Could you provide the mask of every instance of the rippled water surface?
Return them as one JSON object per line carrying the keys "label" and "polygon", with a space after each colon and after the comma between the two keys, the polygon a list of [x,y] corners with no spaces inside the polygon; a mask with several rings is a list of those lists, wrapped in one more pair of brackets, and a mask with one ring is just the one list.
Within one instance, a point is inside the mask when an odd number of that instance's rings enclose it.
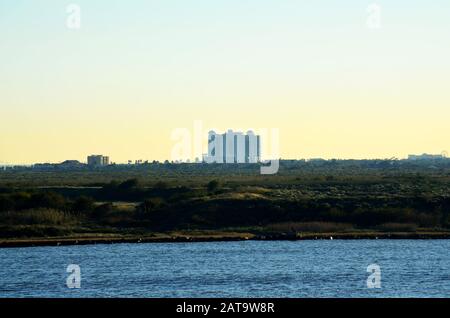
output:
{"label": "rippled water surface", "polygon": [[[193,243],[91,245],[81,246],[14,248],[0,249],[0,297],[7,297],[450,297],[450,240],[321,240],[317,241],[260,241]],[[81,289],[69,289],[66,285],[66,269],[69,264],[78,264],[81,269]],[[372,263],[381,267],[381,289],[367,289],[367,267]]]}

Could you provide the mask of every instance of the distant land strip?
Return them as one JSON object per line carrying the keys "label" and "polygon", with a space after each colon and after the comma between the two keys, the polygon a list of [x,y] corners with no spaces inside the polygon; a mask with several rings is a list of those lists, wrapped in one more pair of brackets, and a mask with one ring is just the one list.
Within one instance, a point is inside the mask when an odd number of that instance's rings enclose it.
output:
{"label": "distant land strip", "polygon": [[149,237],[135,236],[119,237],[121,236],[69,238],[9,239],[0,240],[0,248],[30,247],[47,246],[59,246],[80,245],[103,244],[144,243],[176,243],[199,242],[218,242],[241,241],[278,241],[325,240],[336,240],[379,239],[450,239],[450,232],[434,232],[412,233],[405,232],[389,233],[379,233],[370,232],[366,233],[326,233],[284,234],[256,235],[248,233],[235,233],[215,235],[199,235],[193,236],[183,235],[169,236]]}

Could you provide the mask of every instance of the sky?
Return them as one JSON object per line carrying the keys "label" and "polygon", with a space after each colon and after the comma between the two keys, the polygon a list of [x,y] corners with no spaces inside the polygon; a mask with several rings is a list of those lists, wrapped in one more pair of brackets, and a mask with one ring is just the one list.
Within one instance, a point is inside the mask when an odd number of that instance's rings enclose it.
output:
{"label": "sky", "polygon": [[[267,138],[262,141],[267,153],[277,141],[280,157],[288,159],[303,158],[402,158],[411,153],[439,153],[450,150],[450,2],[446,0],[425,1],[305,0],[73,0],[0,0],[0,163],[28,164],[38,162],[60,162],[67,159],[85,161],[88,154],[108,154],[113,161],[170,159],[178,142],[172,134],[183,127],[194,141],[194,123],[200,121],[203,127],[201,143],[206,144],[207,132],[212,128],[219,132],[229,129],[253,130],[278,129],[280,138]],[[65,10],[73,2],[81,9],[80,29],[67,28],[67,20],[72,15]],[[367,8],[375,2],[381,10],[378,28],[372,28],[367,22],[375,13]]]}

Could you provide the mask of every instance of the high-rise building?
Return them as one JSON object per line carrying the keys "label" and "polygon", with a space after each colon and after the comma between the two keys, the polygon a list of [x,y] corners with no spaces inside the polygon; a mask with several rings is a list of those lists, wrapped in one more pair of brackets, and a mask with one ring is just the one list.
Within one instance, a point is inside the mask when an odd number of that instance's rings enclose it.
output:
{"label": "high-rise building", "polygon": [[208,137],[208,153],[205,159],[207,159],[205,161],[209,163],[223,163],[224,161],[224,148],[223,135],[219,134],[216,134],[214,131],[210,131]]}
{"label": "high-rise building", "polygon": [[235,162],[238,163],[246,163],[246,153],[245,144],[246,146],[245,139],[245,135],[240,132],[236,132],[234,136],[234,146]]}
{"label": "high-rise building", "polygon": [[87,162],[89,166],[93,166],[97,167],[101,166],[105,166],[109,165],[109,158],[108,156],[98,155],[91,155],[87,157]]}
{"label": "high-rise building", "polygon": [[228,130],[223,136],[224,136],[224,145],[225,163],[234,163],[236,162],[235,157],[235,143],[234,145],[235,134],[232,130]]}
{"label": "high-rise building", "polygon": [[246,139],[246,156],[247,162],[252,163],[254,163],[259,162],[260,158],[260,137],[259,135],[255,135],[253,131],[252,132],[251,130],[247,132]]}
{"label": "high-rise building", "polygon": [[225,134],[218,134],[211,130],[208,135],[208,153],[205,158],[205,162],[210,163],[256,163],[260,161],[260,136],[254,134],[253,131],[248,131],[246,136],[241,132],[233,132],[232,130],[228,130]]}

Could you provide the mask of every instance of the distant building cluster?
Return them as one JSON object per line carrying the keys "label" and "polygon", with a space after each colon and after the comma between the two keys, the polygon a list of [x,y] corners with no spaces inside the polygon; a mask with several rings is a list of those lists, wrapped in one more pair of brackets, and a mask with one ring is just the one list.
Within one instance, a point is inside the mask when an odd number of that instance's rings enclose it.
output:
{"label": "distant building cluster", "polygon": [[106,166],[110,164],[109,162],[109,158],[108,156],[98,155],[91,155],[87,157],[87,162],[88,166],[97,167]]}
{"label": "distant building cluster", "polygon": [[260,135],[255,135],[253,131],[248,131],[246,135],[241,132],[234,132],[229,129],[226,133],[218,134],[211,130],[208,135],[208,153],[203,160],[208,163],[256,163],[260,161],[261,147]]}
{"label": "distant building cluster", "polygon": [[417,155],[408,155],[408,160],[414,161],[421,160],[439,160],[444,159],[446,158],[445,154],[440,154],[436,155],[430,154],[423,153],[425,154]]}

